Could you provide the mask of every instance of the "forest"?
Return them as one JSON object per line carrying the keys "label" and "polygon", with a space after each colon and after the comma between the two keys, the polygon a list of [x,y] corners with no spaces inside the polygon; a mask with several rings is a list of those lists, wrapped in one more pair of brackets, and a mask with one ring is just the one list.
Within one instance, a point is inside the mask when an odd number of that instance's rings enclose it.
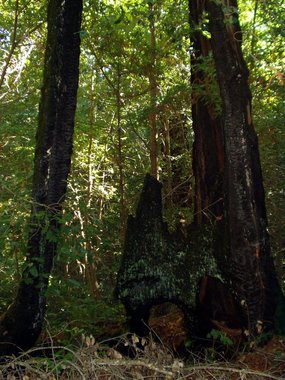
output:
{"label": "forest", "polygon": [[0,379],[281,379],[285,377],[285,106],[285,4],[283,0],[85,0],[3,0],[0,5],[0,354]]}

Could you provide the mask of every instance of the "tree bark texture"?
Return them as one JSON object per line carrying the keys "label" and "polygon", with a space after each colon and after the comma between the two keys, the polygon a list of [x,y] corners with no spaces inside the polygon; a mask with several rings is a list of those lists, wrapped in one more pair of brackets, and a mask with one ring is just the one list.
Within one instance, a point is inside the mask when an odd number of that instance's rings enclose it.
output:
{"label": "tree bark texture", "polygon": [[199,0],[189,0],[189,13],[190,35],[192,49],[190,54],[191,66],[192,112],[192,125],[195,136],[192,155],[193,156],[192,165],[195,181],[194,204],[194,225],[197,227],[209,224],[214,226],[215,233],[213,236],[214,255],[218,266],[223,274],[223,280],[229,284],[229,280],[224,274],[222,268],[228,266],[227,243],[227,237],[225,233],[224,194],[224,168],[225,162],[223,125],[221,116],[219,91],[212,54],[212,50],[210,42],[204,33],[206,32],[205,17],[205,1]]}
{"label": "tree bark texture", "polygon": [[[252,124],[251,109],[251,96],[247,80],[248,72],[241,52],[240,41],[241,34],[236,13],[236,4],[233,0],[230,4],[211,0],[207,1],[190,1],[191,24],[193,29],[192,77],[193,95],[193,124],[195,136],[193,165],[196,183],[196,198],[194,227],[185,236],[180,228],[171,235],[162,219],[160,182],[147,175],[135,217],[129,217],[122,263],[118,276],[117,292],[131,318],[131,328],[138,333],[145,333],[147,328],[141,320],[147,323],[151,306],[165,302],[172,302],[182,309],[191,325],[194,321],[196,312],[214,321],[216,315],[233,328],[245,327],[252,336],[263,331],[265,326],[272,327],[278,299],[284,301],[277,281],[269,247],[264,196],[257,138]],[[208,79],[200,64],[202,59],[208,59],[211,48],[213,52],[223,116],[219,117],[214,105],[195,92],[195,86],[200,85],[206,88]],[[210,20],[211,44],[201,35],[202,16],[207,9]],[[284,322],[280,322],[279,330],[284,332]],[[228,289],[234,290],[234,297]]]}
{"label": "tree bark texture", "polygon": [[189,242],[182,230],[178,227],[176,232],[172,234],[168,233],[167,225],[163,222],[162,215],[161,183],[151,176],[147,174],[135,217],[129,216],[128,220],[123,257],[118,275],[117,294],[125,306],[127,313],[131,319],[130,324],[133,331],[143,335],[149,332],[147,326],[149,311],[152,306],[166,302],[171,302],[175,304],[184,312],[190,328],[193,330],[196,301],[196,295],[200,280],[205,274],[217,275],[217,266],[213,257],[212,236],[205,237],[206,233],[193,233],[193,242]]}
{"label": "tree bark texture", "polygon": [[57,246],[57,233],[60,227],[61,205],[64,199],[66,191],[71,158],[79,71],[80,33],[82,6],[82,0],[67,0],[62,2],[57,0],[50,0],[48,8],[48,32],[45,57],[44,77],[39,110],[39,118],[35,150],[33,188],[32,192],[33,204],[31,212],[29,237],[26,262],[22,280],[15,300],[1,319],[0,326],[0,354],[16,353],[20,350],[33,346],[41,331],[43,324],[46,305],[45,293],[48,285],[48,280]]}
{"label": "tree bark texture", "polygon": [[210,54],[211,48],[209,40],[202,34],[204,11],[205,13],[205,2],[201,0],[189,0],[189,20],[191,31],[191,41],[192,45],[191,56],[191,75],[192,97],[192,119],[195,138],[193,146],[193,171],[195,179],[194,216],[194,220],[197,225],[210,220],[221,219],[223,212],[223,187],[224,157],[223,134],[221,119],[215,103],[215,99],[205,99],[205,97],[209,97],[212,92],[210,87],[216,86],[216,78],[211,78],[205,69],[205,60],[210,66]]}
{"label": "tree bark texture", "polygon": [[276,277],[269,246],[263,184],[257,138],[252,122],[251,103],[251,95],[248,83],[248,70],[242,54],[241,45],[241,32],[238,19],[236,0],[226,1],[208,1],[207,2],[207,9],[209,13],[209,28],[211,35],[211,44],[215,62],[223,109],[223,123],[225,147],[225,166],[224,185],[227,231],[229,240],[230,260],[229,274],[234,288],[243,307],[248,320],[248,327],[250,334],[261,333],[265,325],[269,326],[273,323],[277,301],[282,295]]}

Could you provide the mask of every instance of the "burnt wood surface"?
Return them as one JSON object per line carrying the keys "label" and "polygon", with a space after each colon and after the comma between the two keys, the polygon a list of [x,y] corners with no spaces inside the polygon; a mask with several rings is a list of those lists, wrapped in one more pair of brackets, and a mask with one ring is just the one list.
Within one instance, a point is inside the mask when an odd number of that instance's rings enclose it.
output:
{"label": "burnt wood surface", "polygon": [[167,226],[163,221],[162,214],[161,183],[151,176],[146,174],[143,188],[135,216],[129,216],[127,226],[125,245],[122,262],[118,275],[117,289],[116,291],[119,298],[123,303],[130,318],[130,328],[141,336],[149,332],[147,324],[151,307],[166,302],[170,302],[178,306],[185,313],[185,320],[189,327],[189,331],[194,331],[196,323],[195,318],[196,296],[200,280],[205,274],[217,275],[218,271],[213,254],[212,235],[213,231],[207,229],[196,231],[191,231],[192,238],[190,242],[188,236],[178,225],[176,232],[169,233]]}
{"label": "burnt wood surface", "polygon": [[[223,130],[225,145],[225,163],[224,186],[225,209],[227,232],[229,244],[229,257],[230,263],[228,270],[232,285],[244,307],[244,313],[248,319],[248,327],[250,334],[254,335],[266,329],[273,327],[277,305],[284,304],[284,298],[278,284],[270,251],[265,204],[265,199],[257,137],[253,125],[251,109],[251,94],[248,82],[249,73],[241,49],[242,36],[238,18],[237,5],[236,0],[216,2],[210,0],[206,2],[209,15],[209,30],[211,34],[211,42],[222,102]],[[285,325],[283,321],[283,332],[285,329]],[[226,11],[231,8],[231,12]]]}
{"label": "burnt wood surface", "polygon": [[63,2],[51,0],[48,7],[48,31],[46,47],[44,74],[41,96],[34,162],[34,172],[32,194],[33,202],[30,221],[30,228],[27,251],[27,257],[22,278],[15,300],[0,320],[0,355],[15,354],[34,345],[42,329],[46,306],[46,291],[56,249],[57,234],[60,226],[61,205],[65,196],[71,159],[79,70],[80,33],[82,5],[82,0],[67,0]]}

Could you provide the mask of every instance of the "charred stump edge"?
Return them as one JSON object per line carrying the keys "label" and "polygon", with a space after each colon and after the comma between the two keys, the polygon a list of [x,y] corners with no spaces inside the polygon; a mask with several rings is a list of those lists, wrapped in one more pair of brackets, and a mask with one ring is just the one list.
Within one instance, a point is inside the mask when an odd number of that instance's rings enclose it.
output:
{"label": "charred stump edge", "polygon": [[140,335],[144,335],[149,332],[147,326],[149,311],[152,306],[166,302],[171,302],[177,305],[184,313],[189,326],[189,331],[194,330],[196,325],[196,298],[200,279],[207,275],[221,277],[213,253],[213,230],[204,227],[203,233],[192,231],[194,237],[191,242],[181,232],[179,228],[172,235],[168,230],[167,226],[163,221],[162,212],[161,183],[147,173],[135,217],[129,215],[127,227],[124,251],[120,269],[118,275],[116,293],[118,297],[123,303],[130,318],[130,329]]}

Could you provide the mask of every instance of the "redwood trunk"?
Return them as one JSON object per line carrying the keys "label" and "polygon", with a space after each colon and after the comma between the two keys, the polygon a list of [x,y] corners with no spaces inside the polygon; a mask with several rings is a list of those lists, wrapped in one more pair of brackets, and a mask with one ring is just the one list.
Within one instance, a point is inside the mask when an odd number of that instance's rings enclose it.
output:
{"label": "redwood trunk", "polygon": [[70,169],[74,123],[79,72],[80,32],[82,5],[82,0],[67,0],[63,2],[50,0],[48,10],[48,32],[45,59],[44,77],[39,112],[39,121],[36,139],[34,166],[33,191],[32,190],[33,203],[30,222],[30,230],[25,268],[16,299],[1,319],[0,326],[0,354],[16,353],[21,349],[26,349],[33,346],[41,331],[43,325],[46,305],[45,293],[48,285],[48,281],[57,247],[56,241],[60,223],[61,207],[66,191],[68,174]]}
{"label": "redwood trunk", "polygon": [[253,335],[263,330],[264,326],[273,322],[276,305],[276,297],[280,292],[276,278],[271,256],[266,228],[267,224],[262,177],[257,138],[252,122],[251,105],[251,95],[248,83],[248,70],[241,51],[241,32],[236,11],[237,5],[235,0],[219,3],[212,1],[207,1],[209,16],[209,26],[211,34],[211,44],[213,51],[223,108],[223,122],[225,146],[225,183],[227,232],[229,239],[231,265],[229,269],[229,273],[234,287],[248,319],[249,332]]}
{"label": "redwood trunk", "polygon": [[197,226],[208,220],[221,220],[223,211],[223,183],[224,157],[223,134],[221,120],[215,103],[215,99],[207,99],[207,104],[203,93],[209,95],[210,90],[208,86],[214,87],[216,79],[209,76],[205,71],[205,61],[207,60],[210,66],[209,54],[211,50],[209,40],[201,33],[202,18],[205,11],[205,2],[200,0],[190,0],[189,5],[192,49],[191,56],[191,74],[192,96],[192,114],[193,128],[195,136],[193,147],[193,171],[195,179],[195,199],[194,220]]}

